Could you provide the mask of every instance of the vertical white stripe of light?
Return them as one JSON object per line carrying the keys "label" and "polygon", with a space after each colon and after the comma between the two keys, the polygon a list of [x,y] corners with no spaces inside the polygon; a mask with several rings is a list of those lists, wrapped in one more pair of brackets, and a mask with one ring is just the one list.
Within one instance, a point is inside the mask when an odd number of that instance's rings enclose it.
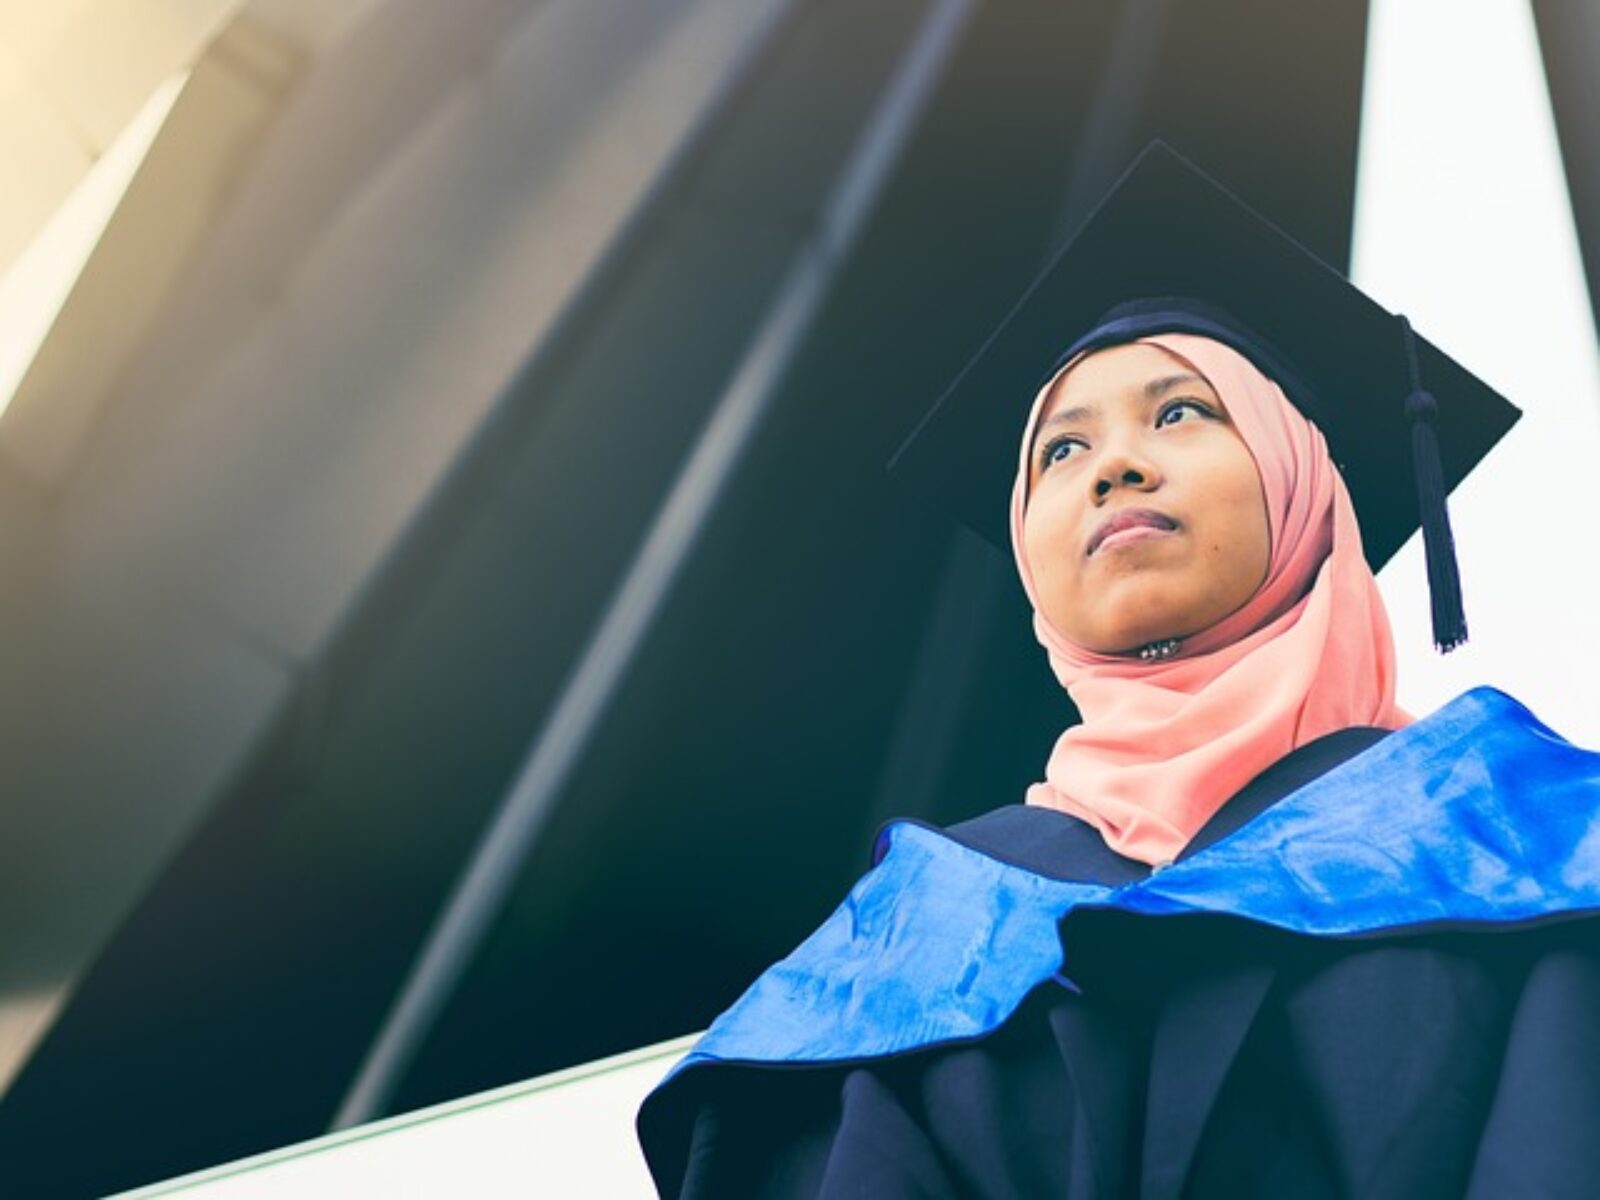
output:
{"label": "vertical white stripe of light", "polygon": [[0,413],[11,402],[165,122],[190,76],[186,69],[162,82],[109,148],[97,160],[10,268],[0,275]]}
{"label": "vertical white stripe of light", "polygon": [[1600,749],[1600,692],[1592,675],[1600,666],[1600,358],[1531,10],[1523,0],[1373,0],[1370,15],[1352,266],[1353,279],[1389,309],[1406,313],[1429,339],[1524,410],[1523,419],[1450,499],[1471,641],[1443,658],[1432,651],[1422,544],[1416,536],[1379,576],[1399,648],[1401,704],[1422,715],[1470,686],[1489,683],[1518,697],[1553,728],[1575,742]]}

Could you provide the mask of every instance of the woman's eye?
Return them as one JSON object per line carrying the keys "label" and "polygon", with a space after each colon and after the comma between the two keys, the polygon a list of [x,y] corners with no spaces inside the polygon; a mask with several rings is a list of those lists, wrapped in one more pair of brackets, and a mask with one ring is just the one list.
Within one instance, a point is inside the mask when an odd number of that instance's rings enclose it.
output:
{"label": "woman's eye", "polygon": [[1194,416],[1209,417],[1214,415],[1209,408],[1197,401],[1185,399],[1174,401],[1161,409],[1156,419],[1156,427],[1162,427],[1178,423]]}
{"label": "woman's eye", "polygon": [[1039,456],[1041,469],[1046,469],[1071,457],[1075,451],[1085,448],[1085,444],[1076,438],[1068,437],[1058,437],[1052,439],[1043,446]]}

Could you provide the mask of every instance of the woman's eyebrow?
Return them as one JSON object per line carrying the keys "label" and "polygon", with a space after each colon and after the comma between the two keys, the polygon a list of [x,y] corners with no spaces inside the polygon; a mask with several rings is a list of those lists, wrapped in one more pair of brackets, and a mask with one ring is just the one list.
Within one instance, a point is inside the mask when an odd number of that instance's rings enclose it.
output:
{"label": "woman's eyebrow", "polygon": [[1053,414],[1037,426],[1039,430],[1062,424],[1076,424],[1090,419],[1097,414],[1097,409],[1088,405],[1078,405]]}
{"label": "woman's eyebrow", "polygon": [[[1179,385],[1196,383],[1210,386],[1204,378],[1192,372],[1184,372],[1157,378],[1146,382],[1141,389],[1147,398],[1154,398]],[[1039,430],[1062,424],[1076,424],[1093,418],[1099,412],[1093,405],[1076,405],[1053,414],[1038,425]]]}
{"label": "woman's eyebrow", "polygon": [[1185,372],[1162,377],[1149,381],[1144,385],[1143,390],[1147,397],[1153,398],[1173,387],[1183,384],[1197,383],[1209,386],[1206,380],[1196,374],[1189,372]]}

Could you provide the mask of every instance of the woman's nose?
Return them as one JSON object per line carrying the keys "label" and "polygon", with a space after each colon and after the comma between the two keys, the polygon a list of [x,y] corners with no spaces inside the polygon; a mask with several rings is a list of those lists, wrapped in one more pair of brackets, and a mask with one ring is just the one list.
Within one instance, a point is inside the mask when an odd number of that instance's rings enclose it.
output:
{"label": "woman's nose", "polygon": [[1093,494],[1096,501],[1104,500],[1117,488],[1127,488],[1144,491],[1153,490],[1160,482],[1160,475],[1154,464],[1141,456],[1125,452],[1106,455],[1099,464],[1093,479]]}

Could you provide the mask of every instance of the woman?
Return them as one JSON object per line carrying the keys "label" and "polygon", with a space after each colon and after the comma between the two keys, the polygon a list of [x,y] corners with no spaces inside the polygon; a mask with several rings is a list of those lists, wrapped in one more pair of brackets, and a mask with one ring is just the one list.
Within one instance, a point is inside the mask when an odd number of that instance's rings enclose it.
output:
{"label": "woman", "polygon": [[[1062,734],[1028,800],[944,832],[898,822],[881,836],[877,863],[828,922],[724,1015],[641,1113],[641,1136],[663,1194],[751,1196],[1337,1196],[1584,1195],[1600,1175],[1595,1123],[1600,1117],[1600,758],[1564,744],[1511,698],[1480,688],[1416,723],[1395,707],[1392,641],[1371,571],[1420,522],[1429,543],[1438,642],[1465,636],[1442,494],[1510,423],[1498,399],[1166,150],[1142,158],[918,432],[958,456],[1005,416],[992,402],[1062,313],[1079,335],[1036,393],[1011,482],[1010,538],[1039,639],[1084,720]],[[1346,370],[1392,372],[1396,357],[1412,388],[1404,404],[1361,410]],[[1395,441],[1418,499],[1393,502]],[[1441,400],[1422,399],[1420,380],[1440,381]],[[1202,215],[1174,234],[1172,211]]]}

